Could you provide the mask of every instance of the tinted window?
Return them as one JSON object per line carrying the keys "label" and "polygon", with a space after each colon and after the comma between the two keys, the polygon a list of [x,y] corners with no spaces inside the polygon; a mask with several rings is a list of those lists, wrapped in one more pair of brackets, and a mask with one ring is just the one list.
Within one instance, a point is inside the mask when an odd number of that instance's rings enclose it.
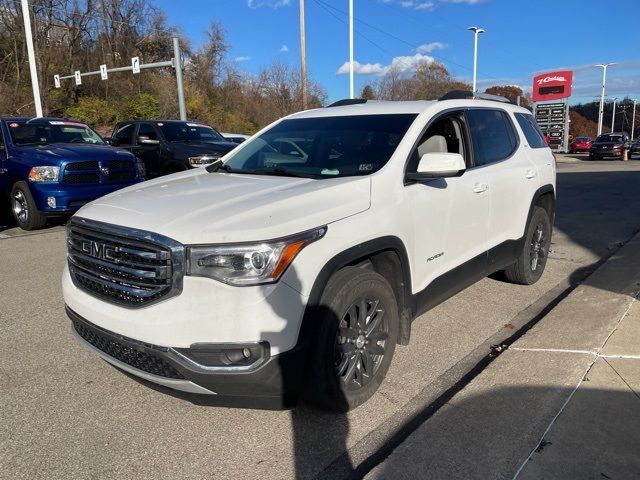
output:
{"label": "tinted window", "polygon": [[[543,148],[548,147],[548,145],[543,134],[540,129],[535,119],[532,115],[528,114],[516,113],[515,116],[526,138],[528,143],[531,148]],[[579,137],[576,141],[580,141]]]}
{"label": "tinted window", "polygon": [[158,122],[157,125],[168,142],[211,142],[226,141],[222,135],[212,128],[206,125],[191,123],[184,123],[172,122],[170,123]]}
{"label": "tinted window", "polygon": [[116,140],[115,145],[131,145],[133,142],[133,136],[135,124],[122,124],[117,126],[113,136]]}
{"label": "tinted window", "polygon": [[606,134],[600,136],[596,139],[596,143],[622,142],[623,140],[623,135],[618,135]]}
{"label": "tinted window", "polygon": [[86,125],[75,121],[59,120],[38,120],[36,121],[24,121],[12,122],[8,123],[11,140],[15,146],[62,143],[97,144],[104,144],[100,136]]}
{"label": "tinted window", "polygon": [[517,142],[512,124],[504,112],[497,110],[479,110],[469,110],[467,113],[469,123],[469,127],[474,147],[474,162],[476,166],[481,166],[505,159],[511,155],[516,148]]}
{"label": "tinted window", "polygon": [[245,147],[229,158],[225,163],[233,172],[301,176],[307,176],[313,178],[326,178],[370,174],[381,168],[390,158],[416,116],[412,114],[386,114],[384,115],[362,115],[284,120],[258,137],[254,136],[245,143]]}
{"label": "tinted window", "polygon": [[153,140],[157,140],[157,134],[155,130],[152,125],[146,124],[141,124],[139,127],[138,133],[138,137],[145,137],[148,139]]}

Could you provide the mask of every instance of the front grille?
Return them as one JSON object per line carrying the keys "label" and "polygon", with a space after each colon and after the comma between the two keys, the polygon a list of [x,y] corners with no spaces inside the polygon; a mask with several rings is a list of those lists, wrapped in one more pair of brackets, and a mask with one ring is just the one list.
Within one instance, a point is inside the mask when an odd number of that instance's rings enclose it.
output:
{"label": "front grille", "polygon": [[116,304],[128,307],[141,307],[181,292],[184,258],[184,248],[181,244],[165,237],[148,232],[134,230],[81,219],[73,219],[68,225],[68,263],[71,276],[76,286],[94,296]]}
{"label": "front grille", "polygon": [[98,161],[83,161],[79,162],[68,163],[66,166],[66,171],[89,170],[98,170],[99,166]]}
{"label": "front grille", "polygon": [[110,169],[119,170],[130,170],[134,171],[135,169],[134,163],[132,161],[124,160],[112,160],[108,162],[108,166]]}
{"label": "front grille", "polygon": [[107,179],[111,182],[120,182],[133,181],[136,175],[135,171],[118,171],[114,172],[110,172]]}
{"label": "front grille", "polygon": [[111,336],[108,336],[96,328],[94,328],[74,318],[73,325],[75,330],[79,336],[93,346],[111,357],[132,367],[154,375],[175,379],[184,379],[184,376],[179,372],[168,362],[158,355],[153,354],[149,349],[137,348],[133,345]]}
{"label": "front grille", "polygon": [[100,178],[100,174],[98,172],[94,173],[65,173],[63,177],[63,182],[67,184],[76,184],[99,183]]}

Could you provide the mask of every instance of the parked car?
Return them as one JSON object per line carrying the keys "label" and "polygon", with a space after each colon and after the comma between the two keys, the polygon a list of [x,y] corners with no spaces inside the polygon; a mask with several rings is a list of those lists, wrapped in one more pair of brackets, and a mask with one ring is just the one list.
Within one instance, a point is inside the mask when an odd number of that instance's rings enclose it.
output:
{"label": "parked car", "polygon": [[629,158],[633,157],[635,155],[640,155],[640,140],[636,140],[633,144],[632,142],[629,152]]}
{"label": "parked car", "polygon": [[589,160],[595,160],[603,158],[617,158],[622,159],[624,154],[624,150],[630,147],[629,138],[627,134],[622,132],[615,132],[598,136],[589,149]]}
{"label": "parked car", "polygon": [[148,177],[150,178],[204,166],[216,161],[238,145],[227,140],[218,132],[208,125],[193,122],[169,120],[158,121],[126,121],[118,123],[115,127],[109,141],[113,145],[127,149],[144,161]]}
{"label": "parked car", "polygon": [[242,134],[234,133],[226,133],[224,132],[220,134],[227,140],[238,144],[242,143],[248,139],[250,138],[250,136]]}
{"label": "parked car", "polygon": [[[286,406],[302,391],[308,400],[330,411],[346,411],[363,403],[374,394],[387,373],[396,345],[409,343],[412,319],[491,273],[502,270],[511,282],[528,285],[538,282],[545,268],[554,220],[556,175],[554,157],[529,110],[507,103],[468,98],[457,93],[439,101],[395,102],[357,100],[289,116],[260,132],[216,164],[157,182],[147,182],[86,206],[73,217],[68,229],[68,260],[62,281],[65,305],[79,341],[116,367],[155,383],[183,391],[233,397],[282,399]],[[300,151],[276,148],[284,142],[306,145]]]}
{"label": "parked car", "polygon": [[0,191],[10,198],[11,209],[16,222],[22,229],[31,230],[43,227],[48,217],[69,215],[90,201],[124,187],[144,180],[144,166],[131,153],[113,148],[106,144],[98,134],[81,121],[58,118],[9,118],[0,118]]}
{"label": "parked car", "polygon": [[590,137],[577,137],[570,143],[569,153],[571,154],[576,153],[580,153],[589,152],[593,141]]}

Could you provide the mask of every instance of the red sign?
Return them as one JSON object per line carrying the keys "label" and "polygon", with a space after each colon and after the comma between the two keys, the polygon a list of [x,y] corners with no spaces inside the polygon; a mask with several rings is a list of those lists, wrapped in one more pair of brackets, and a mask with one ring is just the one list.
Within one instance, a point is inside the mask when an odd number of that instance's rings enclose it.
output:
{"label": "red sign", "polygon": [[533,78],[533,91],[532,100],[536,102],[551,101],[566,98],[571,95],[573,71],[557,71],[538,75]]}

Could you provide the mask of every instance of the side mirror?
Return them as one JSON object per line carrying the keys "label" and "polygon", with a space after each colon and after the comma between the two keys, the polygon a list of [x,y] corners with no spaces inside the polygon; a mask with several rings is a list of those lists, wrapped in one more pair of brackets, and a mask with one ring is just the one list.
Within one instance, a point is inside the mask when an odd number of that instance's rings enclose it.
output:
{"label": "side mirror", "polygon": [[138,138],[138,142],[139,144],[148,145],[159,145],[159,140],[151,139],[149,137],[143,136],[139,136]]}
{"label": "side mirror", "polygon": [[466,169],[466,165],[463,156],[457,153],[450,153],[434,152],[424,154],[421,158],[416,171],[407,173],[407,179],[412,180],[421,180],[439,178],[455,177],[463,174]]}
{"label": "side mirror", "polygon": [[107,144],[112,145],[112,137],[102,137],[104,142]]}

